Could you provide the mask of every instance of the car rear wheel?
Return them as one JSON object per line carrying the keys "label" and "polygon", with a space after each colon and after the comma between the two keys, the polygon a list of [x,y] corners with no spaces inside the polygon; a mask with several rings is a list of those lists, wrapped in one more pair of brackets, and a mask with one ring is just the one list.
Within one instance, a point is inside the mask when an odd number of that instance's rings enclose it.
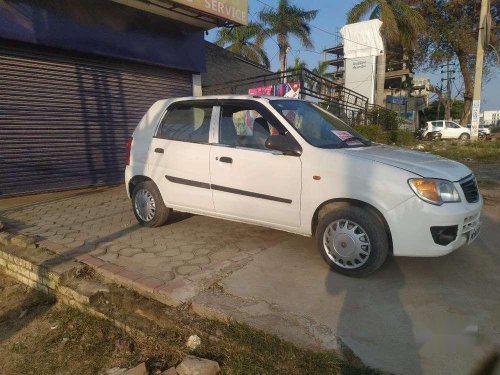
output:
{"label": "car rear wheel", "polygon": [[381,267],[387,258],[389,246],[388,237],[383,224],[379,218],[369,210],[355,206],[342,205],[338,207],[334,207],[321,217],[316,232],[316,242],[319,251],[332,270],[347,275],[357,277],[364,277],[374,272]]}
{"label": "car rear wheel", "polygon": [[462,140],[466,140],[470,139],[470,135],[466,133],[464,133],[460,135],[459,139]]}
{"label": "car rear wheel", "polygon": [[132,194],[132,202],[134,214],[137,220],[141,225],[149,227],[158,227],[165,224],[172,209],[167,208],[164,203],[160,193],[155,184],[151,181],[144,181],[136,185]]}

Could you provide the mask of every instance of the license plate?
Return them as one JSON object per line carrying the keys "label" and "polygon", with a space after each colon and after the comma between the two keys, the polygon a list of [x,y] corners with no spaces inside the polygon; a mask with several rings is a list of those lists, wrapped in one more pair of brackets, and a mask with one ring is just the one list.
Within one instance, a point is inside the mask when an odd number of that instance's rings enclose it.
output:
{"label": "license plate", "polygon": [[479,221],[469,233],[468,244],[471,244],[478,236],[480,232],[480,228],[481,226]]}

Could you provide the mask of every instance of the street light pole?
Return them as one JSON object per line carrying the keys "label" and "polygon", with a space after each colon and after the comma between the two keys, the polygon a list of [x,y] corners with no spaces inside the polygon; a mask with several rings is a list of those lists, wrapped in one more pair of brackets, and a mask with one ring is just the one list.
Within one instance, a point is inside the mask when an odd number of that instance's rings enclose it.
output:
{"label": "street light pole", "polygon": [[490,11],[489,0],[481,0],[481,7],[479,23],[479,31],[477,47],[476,62],[474,86],[472,111],[471,132],[471,140],[478,140],[478,132],[480,121],[480,108],[482,84],[484,57],[484,50],[488,43],[489,32],[488,17],[487,17]]}

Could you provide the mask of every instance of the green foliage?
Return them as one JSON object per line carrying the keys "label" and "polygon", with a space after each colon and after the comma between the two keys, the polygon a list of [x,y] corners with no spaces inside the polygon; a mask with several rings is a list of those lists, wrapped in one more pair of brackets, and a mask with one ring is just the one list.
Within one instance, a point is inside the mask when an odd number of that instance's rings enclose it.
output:
{"label": "green foliage", "polygon": [[290,46],[290,36],[294,36],[300,41],[301,45],[307,48],[313,48],[313,43],[311,37],[311,30],[310,23],[317,15],[318,10],[305,10],[290,3],[290,0],[280,0],[276,8],[266,7],[259,12],[259,17],[263,25],[263,29],[258,39],[260,42],[268,38],[276,38],[279,47],[280,61],[280,70],[286,70],[286,60],[287,50]]}
{"label": "green foliage", "polygon": [[251,21],[247,26],[243,26],[234,28],[222,28],[218,30],[216,44],[227,49],[233,53],[246,59],[265,66],[268,68],[270,67],[270,62],[263,46],[263,40],[259,36],[262,31],[262,25]]}
{"label": "green foliage", "polygon": [[[480,14],[479,2],[475,0],[462,0],[458,1],[440,0],[413,0],[412,2],[418,12],[423,15],[427,25],[425,32],[420,36],[418,47],[413,51],[414,62],[420,70],[438,70],[442,64],[452,60],[456,60],[464,81],[464,101],[463,112],[461,116],[461,123],[465,124],[470,118],[474,85],[474,74],[476,55],[478,31],[478,22]],[[485,51],[484,78],[485,80],[497,66],[495,48],[490,48]],[[494,25],[500,22],[500,5],[498,1],[491,1],[491,14]],[[497,50],[500,45],[500,29],[493,28],[492,33],[495,38],[490,42]]]}
{"label": "green foliage", "polygon": [[[424,114],[427,121],[438,120],[444,120],[445,110],[444,106],[442,103],[439,112],[439,119],[437,111],[439,103],[437,100],[431,103],[430,103],[429,107],[424,110]],[[463,100],[455,100],[452,105],[451,112],[451,117],[454,119],[460,119],[463,111],[464,104]]]}
{"label": "green foliage", "polygon": [[382,31],[386,41],[393,45],[399,46],[405,49],[412,49],[417,43],[418,37],[424,30],[425,21],[420,13],[407,3],[409,1],[399,0],[361,0],[348,12],[347,17],[348,23],[353,23],[361,21],[367,18],[378,18],[383,22]]}
{"label": "green foliage", "polygon": [[363,135],[373,141],[379,143],[401,146],[407,146],[415,144],[414,133],[403,130],[385,130],[383,126],[379,125],[361,125],[354,128]]}
{"label": "green foliage", "polygon": [[384,130],[398,130],[401,120],[396,112],[387,109],[382,107],[374,107],[368,110],[367,114],[370,124],[380,124]]}

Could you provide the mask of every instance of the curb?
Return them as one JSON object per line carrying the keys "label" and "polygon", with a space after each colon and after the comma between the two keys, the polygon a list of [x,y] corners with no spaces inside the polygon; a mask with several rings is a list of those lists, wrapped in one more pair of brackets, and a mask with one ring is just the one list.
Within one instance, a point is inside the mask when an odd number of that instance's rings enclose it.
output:
{"label": "curb", "polygon": [[[26,259],[32,257],[33,253],[25,253],[27,249],[17,248],[16,249],[6,248],[0,245],[0,271],[6,275],[15,279],[21,283],[40,291],[48,295],[55,297],[57,301],[91,315],[95,317],[109,321],[118,328],[128,333],[137,335],[146,336],[143,332],[130,326],[123,322],[107,315],[92,307],[92,303],[94,299],[107,290],[105,285],[97,282],[87,283],[84,291],[79,290],[78,285],[71,282],[75,273],[85,267],[74,260],[69,260],[71,266],[65,265],[63,271],[38,264],[36,262]],[[29,250],[43,251],[48,252],[43,248],[30,247]]]}
{"label": "curb", "polygon": [[[205,267],[198,273],[191,276],[178,277],[166,282],[154,277],[150,277],[139,272],[127,270],[126,268],[104,261],[97,257],[86,253],[75,251],[70,248],[45,239],[40,241],[36,236],[30,236],[20,233],[4,231],[0,230],[0,246],[3,245],[6,249],[13,247],[26,251],[55,254],[55,258],[66,263],[72,261],[75,267],[89,266],[105,279],[130,289],[148,298],[154,299],[163,304],[174,307],[189,304],[196,295],[219,280],[227,272],[231,272],[234,268],[248,261],[252,256],[247,253],[239,254],[230,259],[217,262]],[[20,275],[13,276],[20,281],[28,285],[50,293],[49,288],[53,289],[59,287],[57,283],[47,284],[43,276],[46,271],[34,265],[23,264],[23,269],[14,269],[11,263],[5,272],[15,272]],[[3,251],[6,260],[16,263],[8,257],[14,257],[19,264],[23,262],[21,258],[13,256],[13,252]],[[54,271],[48,280],[58,279]],[[0,257],[0,266],[4,266],[5,261]],[[19,280],[22,275],[26,280]],[[36,259],[36,254],[30,254]]]}

